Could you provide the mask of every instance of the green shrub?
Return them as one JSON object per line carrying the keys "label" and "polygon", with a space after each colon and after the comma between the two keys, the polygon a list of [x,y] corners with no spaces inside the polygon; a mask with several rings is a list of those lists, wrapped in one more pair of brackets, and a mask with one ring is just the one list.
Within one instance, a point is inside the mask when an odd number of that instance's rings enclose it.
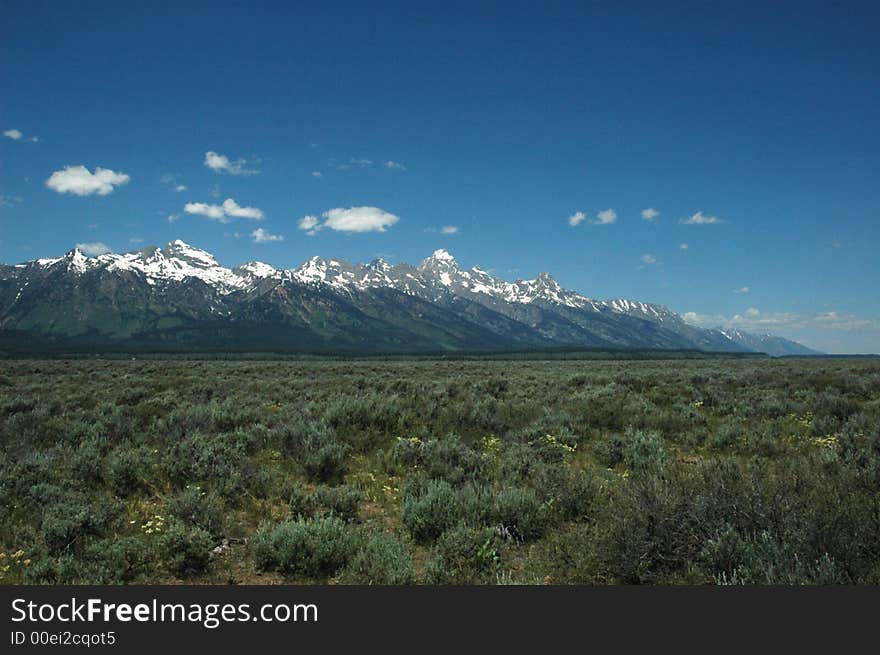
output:
{"label": "green shrub", "polygon": [[399,585],[406,585],[416,583],[416,573],[412,560],[404,544],[391,535],[380,533],[369,537],[353,557],[342,574],[342,581],[351,584]]}
{"label": "green shrub", "polygon": [[203,530],[210,534],[214,539],[219,539],[223,534],[223,518],[224,508],[222,502],[215,494],[206,492],[199,485],[188,485],[184,490],[171,497],[168,501],[168,509],[173,516],[186,524]]}
{"label": "green shrub", "polygon": [[360,537],[350,526],[335,516],[313,519],[300,518],[273,525],[268,523],[260,527],[253,537],[253,554],[258,570],[277,571],[290,575],[300,575],[310,578],[324,578],[334,575],[345,566],[357,551]]}
{"label": "green shrub", "polygon": [[99,526],[98,519],[88,504],[74,499],[68,499],[49,506],[44,510],[41,525],[42,534],[47,546],[51,552],[59,553],[73,547],[75,543],[88,535],[95,534]]}
{"label": "green shrub", "polygon": [[398,439],[392,452],[393,459],[402,465],[420,468],[429,478],[442,479],[454,485],[479,479],[483,476],[489,461],[483,454],[464,444],[457,434],[450,434],[443,438],[422,440],[418,438]]}
{"label": "green shrub", "polygon": [[734,419],[732,420],[726,420],[720,424],[710,440],[709,445],[713,450],[724,450],[735,446],[741,439],[743,432],[742,425],[739,420]]}
{"label": "green shrub", "polygon": [[494,517],[504,532],[516,540],[523,541],[533,540],[542,534],[546,526],[546,508],[533,490],[525,488],[504,488],[495,495]]}
{"label": "green shrub", "polygon": [[564,520],[582,520],[590,516],[596,499],[597,491],[597,482],[592,474],[582,471],[567,472],[556,490],[552,499],[554,511]]}
{"label": "green shrub", "polygon": [[299,485],[293,485],[282,492],[287,501],[293,517],[311,517],[317,512],[317,500],[314,494],[308,492]]}
{"label": "green shrub", "polygon": [[634,471],[658,473],[663,471],[669,462],[670,458],[662,437],[657,432],[637,431],[626,431],[626,445],[624,451],[624,460],[627,466]]}
{"label": "green shrub", "polygon": [[490,528],[476,528],[464,525],[458,525],[443,533],[437,542],[437,556],[425,576],[430,584],[481,584],[494,582],[500,561],[496,541],[495,531]]}
{"label": "green shrub", "polygon": [[109,457],[109,479],[116,493],[125,496],[132,494],[147,488],[150,472],[151,461],[149,454],[142,449],[123,446],[118,448]]}
{"label": "green shrub", "polygon": [[211,553],[216,543],[210,534],[202,528],[187,525],[179,521],[173,521],[159,538],[159,544],[162,560],[167,570],[172,574],[180,578],[196,575],[203,573],[210,567]]}
{"label": "green shrub", "polygon": [[449,483],[443,480],[430,480],[425,485],[415,484],[405,488],[402,500],[402,522],[416,541],[422,543],[431,542],[437,539],[441,534],[459,521],[461,505],[455,492]]}
{"label": "green shrub", "polygon": [[460,511],[461,520],[465,523],[475,527],[492,525],[494,519],[493,512],[495,497],[493,490],[488,485],[477,483],[469,483],[456,490],[456,496]]}
{"label": "green shrub", "polygon": [[609,435],[605,438],[594,443],[593,448],[597,458],[603,465],[609,468],[617,466],[625,461],[625,455],[627,450],[628,442],[622,434],[615,433]]}
{"label": "green shrub", "polygon": [[148,580],[153,568],[151,548],[142,536],[128,536],[114,540],[102,540],[89,545],[85,552],[85,556],[92,566],[94,573],[91,577],[94,584],[126,584],[141,580]]}
{"label": "green shrub", "polygon": [[74,452],[71,459],[71,465],[72,471],[78,480],[93,485],[101,482],[103,475],[103,450],[101,441],[94,439],[89,439],[82,442]]}
{"label": "green shrub", "polygon": [[301,462],[306,472],[310,478],[320,481],[327,481],[338,477],[342,473],[347,450],[347,446],[339,441],[333,431],[325,426],[318,426],[306,434],[302,444]]}
{"label": "green shrub", "polygon": [[713,538],[708,539],[701,553],[703,560],[707,562],[717,584],[745,585],[764,584],[770,585],[843,584],[847,582],[845,575],[829,555],[824,553],[812,563],[804,562],[790,546],[767,531],[743,538],[730,524],[725,524]]}
{"label": "green shrub", "polygon": [[359,503],[363,500],[363,495],[357,488],[346,485],[335,487],[321,486],[315,491],[314,499],[318,506],[326,513],[331,514],[347,521],[352,521],[358,518]]}

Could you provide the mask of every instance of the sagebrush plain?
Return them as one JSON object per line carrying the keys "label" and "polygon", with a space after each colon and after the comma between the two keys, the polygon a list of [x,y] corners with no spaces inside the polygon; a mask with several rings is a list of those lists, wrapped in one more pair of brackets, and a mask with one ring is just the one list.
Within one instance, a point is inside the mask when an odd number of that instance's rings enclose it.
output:
{"label": "sagebrush plain", "polygon": [[0,362],[0,582],[9,583],[402,584],[783,584],[880,583],[880,361],[873,359],[804,359],[722,358],[631,361],[401,360],[308,361],[114,358],[110,359],[11,359]]}

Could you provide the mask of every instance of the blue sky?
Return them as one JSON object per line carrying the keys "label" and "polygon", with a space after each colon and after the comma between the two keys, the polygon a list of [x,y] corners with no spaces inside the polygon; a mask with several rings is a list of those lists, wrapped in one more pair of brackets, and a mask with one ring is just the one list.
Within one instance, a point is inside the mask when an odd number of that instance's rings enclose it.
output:
{"label": "blue sky", "polygon": [[415,263],[442,246],[466,266],[477,264],[509,279],[550,271],[562,285],[596,298],[626,297],[665,304],[697,323],[772,332],[832,352],[880,352],[880,95],[877,3],[759,3],[569,3],[441,3],[278,4],[73,2],[0,2],[0,261],[11,262],[61,254],[76,243],[101,244],[117,252],[180,238],[212,252],[227,266],[255,259],[290,268],[313,254],[365,262],[376,256]]}

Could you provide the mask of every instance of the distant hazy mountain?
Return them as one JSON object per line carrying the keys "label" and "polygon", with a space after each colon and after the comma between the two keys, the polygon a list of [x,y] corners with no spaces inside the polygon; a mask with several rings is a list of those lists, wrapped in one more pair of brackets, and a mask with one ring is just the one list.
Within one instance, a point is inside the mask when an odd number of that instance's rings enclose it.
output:
{"label": "distant hazy mountain", "polygon": [[754,334],[735,329],[719,329],[715,330],[735,342],[753,351],[765,353],[774,357],[793,355],[819,355],[824,353],[809,348],[791,340],[767,334]]}
{"label": "distant hazy mountain", "polygon": [[233,269],[222,267],[211,254],[177,240],[163,248],[151,247],[124,254],[107,254],[92,258],[75,249],[58,258],[40,259],[12,266],[0,265],[0,345],[44,347],[199,350],[278,350],[378,352],[515,349],[567,346],[684,349],[736,352],[766,352],[772,355],[816,353],[784,338],[693,327],[663,306],[623,299],[598,301],[563,288],[546,272],[531,280],[504,281],[477,267],[464,271],[447,251],[439,249],[417,266],[389,264],[379,258],[365,265],[313,257],[297,268],[284,270],[253,261]]}

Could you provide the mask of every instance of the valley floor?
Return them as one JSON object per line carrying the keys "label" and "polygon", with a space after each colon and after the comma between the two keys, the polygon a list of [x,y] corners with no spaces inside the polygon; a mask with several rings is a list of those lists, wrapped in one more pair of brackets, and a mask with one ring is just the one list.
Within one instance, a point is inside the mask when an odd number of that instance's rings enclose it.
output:
{"label": "valley floor", "polygon": [[880,361],[868,359],[680,359],[649,361],[503,361],[379,360],[332,361],[171,359],[0,360],[0,583],[283,583],[766,584],[880,583]]}

